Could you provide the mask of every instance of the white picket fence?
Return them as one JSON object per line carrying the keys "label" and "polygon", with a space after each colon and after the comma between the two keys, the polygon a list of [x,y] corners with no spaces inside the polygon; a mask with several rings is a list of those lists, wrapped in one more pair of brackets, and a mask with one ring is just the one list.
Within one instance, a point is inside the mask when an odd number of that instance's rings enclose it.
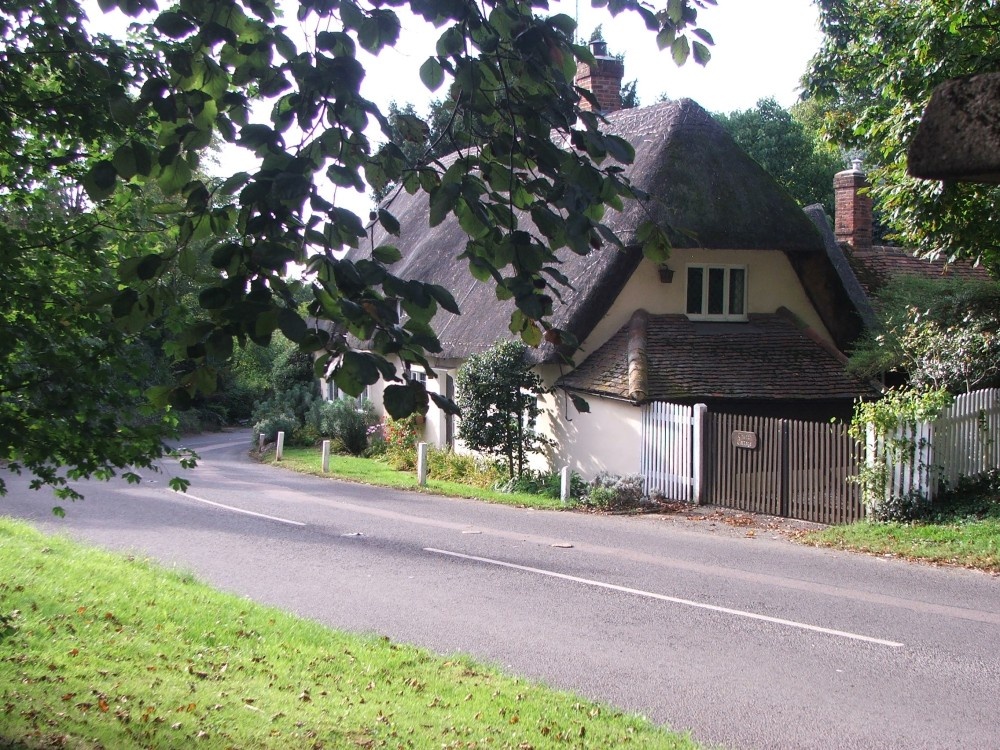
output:
{"label": "white picket fence", "polygon": [[984,389],[958,396],[933,424],[922,423],[901,427],[890,440],[907,445],[901,456],[887,456],[885,445],[876,439],[873,431],[869,430],[866,459],[871,463],[885,460],[888,469],[886,495],[902,496],[913,490],[931,499],[940,483],[953,484],[962,476],[975,476],[1000,467],[1000,389]]}
{"label": "white picket fence", "polygon": [[934,424],[934,463],[939,469],[938,479],[952,485],[962,476],[975,476],[1000,467],[1000,393],[1000,389],[993,388],[976,391],[956,397],[955,401]]}
{"label": "white picket fence", "polygon": [[865,450],[865,460],[868,465],[884,467],[885,481],[884,493],[886,497],[903,497],[914,492],[929,499],[933,498],[937,484],[937,473],[934,461],[934,425],[925,423],[901,425],[889,438],[879,438],[873,425],[868,426]]}
{"label": "white picket fence", "polygon": [[702,462],[704,419],[708,408],[703,404],[686,406],[664,402],[653,402],[642,406],[642,452],[640,458],[640,471],[645,480],[645,490],[647,494],[660,493],[666,499],[700,503],[702,492]]}

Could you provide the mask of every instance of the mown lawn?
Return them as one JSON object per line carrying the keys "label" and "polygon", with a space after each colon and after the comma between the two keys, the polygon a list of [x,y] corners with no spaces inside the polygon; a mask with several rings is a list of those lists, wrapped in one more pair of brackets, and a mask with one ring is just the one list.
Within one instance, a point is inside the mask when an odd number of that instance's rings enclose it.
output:
{"label": "mown lawn", "polygon": [[0,518],[0,747],[145,748],[489,748],[696,748],[691,738],[657,728],[644,719],[512,677],[462,657],[443,658],[381,638],[350,635],[209,588],[188,575],[167,571],[143,560],[106,553],[61,538],[45,536],[24,524]]}
{"label": "mown lawn", "polygon": [[808,534],[803,539],[806,543],[876,554],[890,554],[912,560],[974,568],[1000,574],[1000,519],[978,520],[961,520],[951,523],[882,523],[860,522],[845,526],[839,526]]}
{"label": "mown lawn", "polygon": [[276,462],[272,453],[267,460],[275,465],[305,473],[363,483],[382,487],[425,492],[444,496],[475,499],[495,503],[544,509],[564,509],[568,507],[557,498],[525,493],[504,493],[460,483],[429,478],[425,488],[418,484],[416,472],[398,471],[376,459],[332,454],[330,458],[330,473],[323,473],[320,448],[285,448],[281,462]]}

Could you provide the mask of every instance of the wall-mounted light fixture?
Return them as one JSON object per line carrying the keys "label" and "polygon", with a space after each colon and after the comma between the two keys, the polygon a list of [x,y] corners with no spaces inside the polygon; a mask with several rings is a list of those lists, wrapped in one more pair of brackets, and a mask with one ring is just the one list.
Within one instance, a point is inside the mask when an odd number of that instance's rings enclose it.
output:
{"label": "wall-mounted light fixture", "polygon": [[667,284],[672,283],[674,272],[670,267],[665,264],[660,264],[658,268],[659,276],[661,283]]}

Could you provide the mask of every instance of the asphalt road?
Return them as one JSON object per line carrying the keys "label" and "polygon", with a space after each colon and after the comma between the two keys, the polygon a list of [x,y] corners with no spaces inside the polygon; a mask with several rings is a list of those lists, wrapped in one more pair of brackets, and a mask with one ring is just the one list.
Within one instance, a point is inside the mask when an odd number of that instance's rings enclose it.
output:
{"label": "asphalt road", "polygon": [[652,517],[613,517],[526,510],[380,489],[300,475],[252,463],[246,456],[250,436],[243,432],[204,436],[190,442],[203,456],[187,496],[167,489],[168,474],[148,474],[141,485],[88,483],[85,501],[69,505],[65,520],[51,516],[52,496],[26,490],[26,480],[8,476],[10,495],[0,499],[0,512],[110,548],[141,551],[230,591],[345,629],[378,633],[445,653],[464,652],[513,672],[585,694],[691,732],[702,743],[744,748],[1000,748],[1000,580],[980,573],[908,564],[895,560],[801,547],[764,532],[753,538],[708,533]]}

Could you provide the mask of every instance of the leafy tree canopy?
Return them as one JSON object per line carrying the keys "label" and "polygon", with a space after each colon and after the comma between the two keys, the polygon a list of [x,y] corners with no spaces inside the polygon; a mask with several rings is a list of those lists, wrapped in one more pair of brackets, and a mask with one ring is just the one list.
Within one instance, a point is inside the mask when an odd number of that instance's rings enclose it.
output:
{"label": "leafy tree canopy", "polygon": [[964,392],[996,378],[1000,369],[1000,283],[953,278],[929,279],[917,277],[894,277],[878,292],[876,302],[877,323],[858,343],[851,357],[850,366],[854,371],[871,376],[892,372],[916,391],[946,390],[953,393]]}
{"label": "leafy tree canopy", "polygon": [[1000,187],[959,183],[945,184],[916,180],[906,175],[906,153],[933,88],[949,78],[1000,69],[1000,4],[977,0],[820,0],[821,24],[825,37],[821,51],[813,60],[805,80],[808,93],[826,110],[824,130],[836,143],[865,149],[878,165],[869,171],[875,201],[899,242],[918,249],[923,255],[980,260],[995,268],[1000,259]]}
{"label": "leafy tree canopy", "polygon": [[716,120],[727,130],[737,143],[783,186],[800,205],[822,204],[828,215],[833,215],[833,176],[844,166],[840,151],[824,143],[789,111],[780,106],[773,98],[759,100],[754,108],[715,115]]}
{"label": "leafy tree canopy", "polygon": [[[337,190],[381,189],[391,183],[429,195],[432,225],[453,214],[470,237],[459,258],[480,278],[495,283],[498,298],[516,301],[511,328],[531,345],[550,332],[556,252],[622,244],[602,221],[604,211],[637,196],[616,165],[634,156],[627,141],[600,133],[601,117],[580,110],[573,77],[577,60],[594,61],[586,46],[575,43],[575,23],[566,15],[544,15],[545,0],[300,0],[297,19],[323,28],[302,47],[287,34],[273,0],[183,0],[161,12],[155,0],[98,0],[136,18],[152,13],[127,44],[88,33],[77,0],[9,0],[0,9],[0,183],[4,314],[0,415],[5,436],[0,458],[21,461],[50,481],[46,460],[92,476],[150,462],[164,452],[165,425],[134,424],[119,413],[143,397],[135,381],[100,393],[108,372],[130,371],[129,341],[151,327],[171,329],[170,353],[187,362],[177,383],[146,391],[157,406],[187,407],[200,392],[211,391],[236,342],[267,345],[277,330],[318,359],[343,391],[355,395],[380,377],[393,382],[385,391],[385,406],[394,417],[427,410],[428,395],[421,385],[403,380],[389,357],[427,366],[426,356],[440,350],[431,322],[438,307],[460,312],[445,288],[392,274],[400,252],[390,244],[370,248],[372,225],[399,233],[390,200],[365,220],[336,203]],[[403,29],[395,8],[405,7],[440,30],[436,48],[420,67],[421,80],[483,125],[448,158],[411,162],[393,141],[376,149],[369,127],[391,137],[389,117],[362,94],[366,71],[359,52],[378,54],[395,43]],[[635,0],[593,0],[611,13],[637,13],[676,61],[707,58],[708,34],[697,27],[697,9],[715,0],[671,0],[658,12]],[[247,150],[247,169],[217,182],[200,176],[203,154],[219,139]],[[292,263],[304,268],[311,289],[307,315],[334,324],[312,327],[287,276]],[[195,283],[197,308],[179,317],[178,273]],[[87,190],[68,210],[49,211],[44,203],[76,184]],[[644,251],[656,261],[669,250],[664,233],[652,228]],[[344,331],[373,342],[369,352],[349,351]],[[418,141],[431,127],[415,116],[404,123]],[[534,227],[519,225],[519,212],[530,214]],[[343,259],[348,248],[364,248],[364,255]],[[432,394],[444,409],[455,406]]]}
{"label": "leafy tree canopy", "polygon": [[[176,384],[146,392],[158,406],[187,407],[200,392],[211,391],[236,342],[266,345],[277,330],[318,358],[342,390],[355,394],[380,377],[390,380],[384,403],[394,416],[427,410],[428,395],[421,385],[402,380],[388,357],[421,364],[440,348],[431,323],[436,309],[460,310],[444,288],[395,276],[390,269],[400,253],[388,243],[355,260],[342,259],[344,249],[366,247],[373,224],[398,234],[390,201],[365,220],[337,204],[337,190],[381,189],[390,183],[429,195],[432,225],[453,214],[471,237],[460,257],[476,275],[495,284],[498,297],[517,302],[511,328],[532,345],[551,327],[555,250],[585,253],[602,243],[621,244],[601,220],[605,210],[638,196],[607,156],[626,163],[633,153],[627,141],[601,133],[599,116],[580,111],[573,76],[577,60],[593,61],[588,48],[576,43],[572,18],[545,14],[545,1],[393,0],[303,0],[296,5],[298,20],[321,29],[301,47],[287,35],[273,0],[183,0],[160,12],[156,0],[98,0],[137,18],[153,14],[127,43],[88,33],[76,0],[11,0],[0,7],[0,163],[5,315],[1,346],[0,418],[5,436],[0,459],[14,460],[55,482],[44,462],[66,465],[82,475],[106,475],[130,465],[148,465],[163,452],[170,424],[142,424],[121,414],[143,398],[134,381],[115,391],[107,374],[131,370],[130,341],[151,326],[174,331],[169,351],[186,363]],[[420,66],[422,82],[467,110],[483,130],[451,133],[456,156],[412,161],[392,142],[376,150],[369,126],[391,136],[389,118],[361,93],[366,71],[358,53],[379,53],[396,42],[403,28],[395,9],[403,6],[441,31],[434,51]],[[593,0],[611,13],[637,13],[676,61],[707,58],[709,35],[697,27],[697,9],[715,0],[671,0],[658,12],[635,0]],[[246,149],[248,169],[216,182],[200,177],[202,156],[218,139]],[[307,314],[334,325],[310,327],[287,274],[292,263],[304,268],[311,289]],[[45,202],[76,184],[87,190],[72,206],[50,211]],[[667,255],[666,236],[653,230],[645,250],[654,261]],[[178,273],[193,282],[196,311],[180,303]],[[370,352],[349,351],[342,331],[373,342]],[[404,123],[420,139],[430,127],[415,116]],[[518,211],[530,214],[537,230],[518,225]],[[397,300],[408,315],[399,320]]]}

